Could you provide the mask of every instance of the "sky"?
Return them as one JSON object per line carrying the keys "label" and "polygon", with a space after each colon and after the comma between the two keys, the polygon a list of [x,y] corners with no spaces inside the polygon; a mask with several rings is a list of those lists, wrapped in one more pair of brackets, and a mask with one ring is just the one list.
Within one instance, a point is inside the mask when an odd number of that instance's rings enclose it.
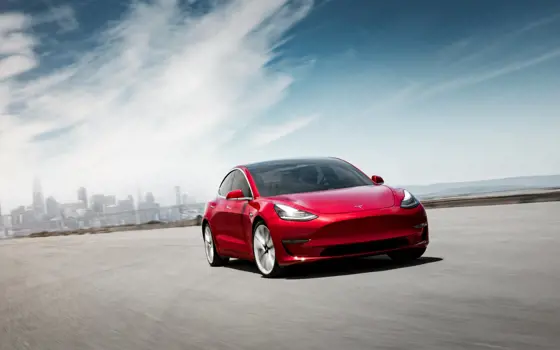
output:
{"label": "sky", "polygon": [[4,0],[0,5],[0,203],[4,209],[31,204],[33,178],[40,178],[45,196],[53,195],[62,202],[76,200],[78,187],[85,186],[90,195],[98,193],[125,195],[151,191],[160,202],[172,202],[176,184],[200,201],[213,197],[225,172],[235,165],[270,159],[315,156],[341,156],[370,174],[382,175],[387,183],[413,185],[517,176],[560,173],[560,2],[553,0],[516,1],[372,0],[164,0],[142,1],[110,0]]}

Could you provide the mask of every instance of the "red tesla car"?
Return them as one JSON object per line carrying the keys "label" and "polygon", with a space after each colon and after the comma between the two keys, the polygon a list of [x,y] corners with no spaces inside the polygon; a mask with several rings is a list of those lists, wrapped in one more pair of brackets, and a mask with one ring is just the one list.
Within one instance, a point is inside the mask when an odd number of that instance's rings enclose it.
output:
{"label": "red tesla car", "polygon": [[227,173],[220,185],[216,198],[208,203],[204,215],[202,228],[207,260],[211,266],[224,265],[231,257],[255,261],[260,273],[267,277],[278,275],[283,267],[294,264],[335,258],[386,254],[394,260],[401,261],[417,259],[423,255],[429,242],[427,215],[422,205],[408,190],[387,187],[380,176],[370,177],[346,161],[336,158],[314,158],[310,159],[292,159],[269,161],[235,167]]}

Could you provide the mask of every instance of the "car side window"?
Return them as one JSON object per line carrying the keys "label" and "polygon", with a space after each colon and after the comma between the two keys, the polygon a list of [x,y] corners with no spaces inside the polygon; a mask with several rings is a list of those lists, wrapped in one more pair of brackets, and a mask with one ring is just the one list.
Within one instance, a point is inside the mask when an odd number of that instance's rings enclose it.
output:
{"label": "car side window", "polygon": [[225,196],[231,191],[235,173],[237,171],[232,171],[225,177],[221,184],[218,192],[220,196]]}
{"label": "car side window", "polygon": [[243,193],[244,197],[251,197],[251,193],[249,185],[244,175],[240,170],[237,170],[233,172],[235,173],[233,181],[232,190],[241,190]]}

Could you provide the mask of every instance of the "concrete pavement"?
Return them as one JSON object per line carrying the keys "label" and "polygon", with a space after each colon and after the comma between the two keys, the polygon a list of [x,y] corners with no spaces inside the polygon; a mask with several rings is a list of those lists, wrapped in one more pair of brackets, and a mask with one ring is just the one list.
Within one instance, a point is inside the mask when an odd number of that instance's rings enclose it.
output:
{"label": "concrete pavement", "polygon": [[308,266],[295,269],[285,278],[270,280],[262,279],[250,262],[232,261],[228,267],[212,268],[206,264],[199,227],[75,236],[0,241],[0,350],[29,349],[84,350],[89,349],[118,350],[275,349],[509,349],[532,350],[560,348],[560,267],[558,249],[560,241],[560,202],[429,210],[432,242],[424,258],[413,266],[398,266],[383,257]]}

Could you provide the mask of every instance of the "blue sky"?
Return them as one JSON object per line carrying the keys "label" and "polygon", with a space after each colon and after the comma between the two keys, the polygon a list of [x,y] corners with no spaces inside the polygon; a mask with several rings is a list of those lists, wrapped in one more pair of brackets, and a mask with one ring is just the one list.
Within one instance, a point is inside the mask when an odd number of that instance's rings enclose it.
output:
{"label": "blue sky", "polygon": [[382,175],[389,184],[422,184],[513,176],[560,173],[560,73],[560,4],[556,1],[393,1],[359,0],[182,1],[166,0],[133,2],[119,1],[7,0],[0,7],[0,203],[11,206],[30,202],[33,176],[40,176],[46,194],[65,200],[75,200],[77,187],[86,186],[91,193],[137,194],[137,190],[152,191],[162,200],[173,200],[173,185],[180,185],[198,198],[206,199],[213,194],[224,172],[233,165],[273,158],[322,155],[342,156],[368,172]]}

